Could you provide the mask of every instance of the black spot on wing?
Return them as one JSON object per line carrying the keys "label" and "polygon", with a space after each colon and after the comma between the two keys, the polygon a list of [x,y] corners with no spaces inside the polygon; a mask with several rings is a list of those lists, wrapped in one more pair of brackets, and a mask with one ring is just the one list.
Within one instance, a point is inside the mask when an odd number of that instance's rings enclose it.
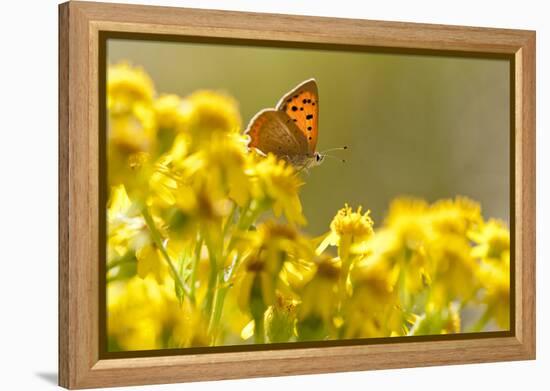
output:
{"label": "black spot on wing", "polygon": [[306,114],[306,119],[309,120],[313,118],[313,115],[312,114],[308,114],[307,116]]}

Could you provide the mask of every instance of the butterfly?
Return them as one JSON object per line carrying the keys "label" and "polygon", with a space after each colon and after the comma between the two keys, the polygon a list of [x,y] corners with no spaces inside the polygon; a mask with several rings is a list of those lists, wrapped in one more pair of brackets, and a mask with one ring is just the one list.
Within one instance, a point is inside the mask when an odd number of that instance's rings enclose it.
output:
{"label": "butterfly", "polygon": [[264,109],[257,113],[251,120],[245,132],[249,137],[248,147],[256,150],[265,155],[271,153],[287,161],[299,169],[307,169],[321,164],[326,156],[316,151],[316,147],[318,136],[319,112],[319,100],[316,80],[312,78],[301,83],[294,88],[280,99],[275,108]]}

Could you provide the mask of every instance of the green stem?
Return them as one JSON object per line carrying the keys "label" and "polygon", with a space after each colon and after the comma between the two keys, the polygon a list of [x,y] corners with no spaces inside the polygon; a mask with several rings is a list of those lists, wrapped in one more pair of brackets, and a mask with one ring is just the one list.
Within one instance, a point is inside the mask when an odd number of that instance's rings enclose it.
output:
{"label": "green stem", "polygon": [[210,316],[212,311],[213,302],[218,273],[217,266],[217,258],[215,250],[213,245],[207,236],[205,239],[208,250],[209,256],[208,255],[209,263],[209,274],[208,285],[206,294],[205,307],[205,313]]}
{"label": "green stem", "polygon": [[213,301],[213,306],[209,323],[208,330],[208,334],[211,338],[211,342],[212,346],[216,346],[216,340],[218,336],[218,326],[222,315],[225,298],[228,288],[223,281],[223,273],[220,273],[216,290]]}
{"label": "green stem", "polygon": [[407,277],[406,272],[412,255],[409,250],[405,250],[404,259],[400,261],[400,268],[398,276],[398,280],[399,298],[404,309],[407,314],[412,313],[411,304],[411,299],[410,292],[406,288],[407,281]]}
{"label": "green stem", "polygon": [[174,280],[179,287],[181,288],[185,295],[190,296],[190,293],[188,287],[186,287],[181,278],[165,247],[164,247],[160,233],[156,227],[154,222],[146,207],[142,211],[143,216],[151,234],[153,241],[156,246],[160,251],[163,257],[169,266],[173,275]]}
{"label": "green stem", "polygon": [[238,256],[228,274],[227,282],[224,279],[224,272],[219,273],[217,282],[216,291],[214,295],[211,315],[209,323],[208,334],[212,339],[212,345],[215,346],[218,334],[218,328],[223,312],[225,298],[228,291],[231,286],[230,282],[234,274],[240,259]]}
{"label": "green stem", "polygon": [[228,217],[223,229],[223,233],[222,236],[224,239],[228,232],[231,227],[233,225],[231,224],[237,212],[238,206],[237,208],[237,204],[233,203],[232,209],[230,214]]}
{"label": "green stem", "polygon": [[341,261],[341,271],[339,279],[339,295],[340,303],[346,300],[347,294],[347,283],[351,266],[353,259],[351,256],[349,256]]}
{"label": "green stem", "polygon": [[[261,208],[250,208],[250,202],[242,208],[241,207],[239,218],[236,225],[236,229],[243,231],[248,231],[253,222],[254,222],[264,210]],[[235,237],[231,236],[225,249],[226,253],[230,252],[235,242]]]}
{"label": "green stem", "polygon": [[225,259],[230,252],[234,243],[234,238],[232,235],[226,243],[226,236],[230,235],[231,228],[236,226],[238,229],[247,230],[257,217],[260,210],[250,208],[250,202],[240,210],[238,222],[234,225],[233,221],[238,211],[238,207],[234,205],[229,217],[222,228],[223,245],[218,254],[213,245],[206,237],[206,244],[209,250],[210,272],[206,301],[205,310],[209,317],[208,334],[211,339],[211,344],[215,346],[219,331],[219,325],[223,311],[224,303],[227,292],[230,287],[229,283],[237,266],[239,259],[237,258],[232,266],[227,281],[224,281],[224,269],[218,270],[216,259]]}
{"label": "green stem", "polygon": [[261,344],[265,343],[265,339],[264,334],[265,336],[264,323],[264,318],[263,314],[260,316],[254,317],[254,340],[255,344]]}
{"label": "green stem", "polygon": [[200,262],[202,246],[203,242],[201,237],[197,241],[194,253],[194,257],[192,267],[191,273],[190,296],[194,302],[195,298],[196,285],[198,270],[198,265]]}
{"label": "green stem", "polygon": [[237,225],[238,229],[243,231],[247,231],[253,223],[265,209],[262,205],[257,203],[253,206],[249,204],[244,207],[243,208]]}
{"label": "green stem", "polygon": [[232,247],[234,243],[234,239],[233,232],[236,225],[232,223],[235,217],[240,209],[239,218],[239,220],[242,215],[244,208],[242,209],[239,208],[237,204],[233,203],[232,210],[224,226],[223,225],[222,235],[223,247],[222,251],[224,258],[230,252]]}

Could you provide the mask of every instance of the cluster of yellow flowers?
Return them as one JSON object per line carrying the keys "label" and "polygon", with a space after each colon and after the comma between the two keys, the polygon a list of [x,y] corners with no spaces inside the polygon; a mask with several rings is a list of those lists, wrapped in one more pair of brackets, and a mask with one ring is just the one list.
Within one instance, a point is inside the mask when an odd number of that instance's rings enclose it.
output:
{"label": "cluster of yellow flowers", "polygon": [[[452,333],[509,327],[510,239],[505,223],[495,220],[483,221],[479,204],[463,197],[429,204],[422,200],[405,198],[395,199],[383,224],[376,230],[368,212],[345,205],[327,226],[328,233],[313,239],[300,230],[306,225],[299,194],[303,181],[292,166],[270,154],[266,158],[248,150],[236,102],[230,97],[214,91],[198,91],[184,98],[174,95],[157,95],[151,78],[141,69],[122,62],[109,67],[107,81],[108,132],[107,295],[108,349],[117,351],[260,343]],[[467,312],[470,325],[463,324]]]}

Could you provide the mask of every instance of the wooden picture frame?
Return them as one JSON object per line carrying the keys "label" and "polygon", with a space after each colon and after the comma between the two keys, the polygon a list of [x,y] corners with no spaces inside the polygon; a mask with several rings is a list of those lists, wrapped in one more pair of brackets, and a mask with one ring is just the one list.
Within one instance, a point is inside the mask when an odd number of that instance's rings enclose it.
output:
{"label": "wooden picture frame", "polygon": [[[69,388],[83,388],[301,374],[531,359],[535,359],[535,32],[531,31],[282,15],[81,2],[71,2],[59,5],[59,385]],[[514,238],[512,272],[512,297],[513,321],[511,332],[503,335],[470,339],[454,338],[443,340],[383,340],[364,345],[340,346],[127,358],[102,358],[100,352],[99,303],[105,293],[100,291],[100,235],[104,234],[99,211],[105,200],[100,200],[101,144],[99,135],[101,87],[99,83],[100,36],[104,32],[120,32],[172,36],[217,37],[251,40],[329,44],[431,53],[489,53],[509,57],[513,64],[512,107],[512,186],[515,202],[511,211],[515,223],[511,227]]]}

